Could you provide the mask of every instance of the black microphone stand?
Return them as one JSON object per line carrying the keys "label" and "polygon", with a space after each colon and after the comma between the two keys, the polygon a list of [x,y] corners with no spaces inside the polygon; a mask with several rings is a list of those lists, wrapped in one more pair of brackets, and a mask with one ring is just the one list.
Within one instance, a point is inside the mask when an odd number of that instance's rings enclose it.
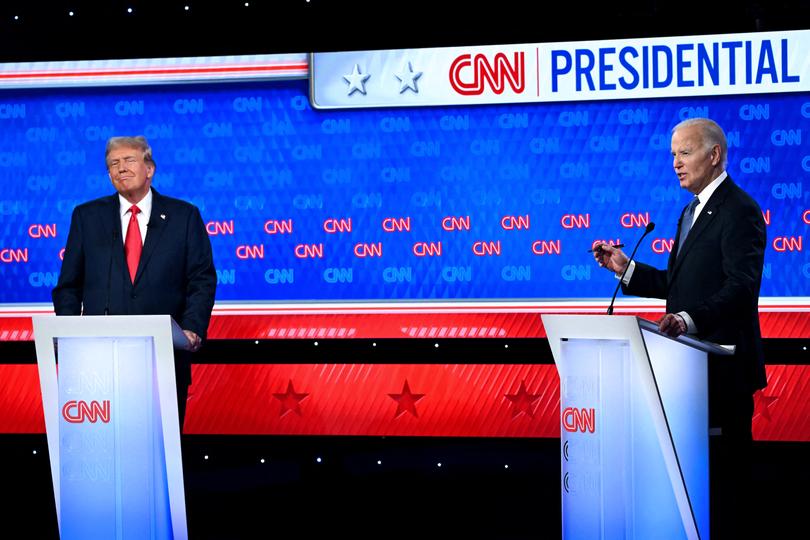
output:
{"label": "black microphone stand", "polygon": [[654,223],[650,222],[646,227],[643,235],[637,242],[634,248],[622,274],[615,289],[609,306],[607,310],[607,315],[613,315],[613,306],[619,289],[634,257],[638,248],[643,240],[655,227]]}

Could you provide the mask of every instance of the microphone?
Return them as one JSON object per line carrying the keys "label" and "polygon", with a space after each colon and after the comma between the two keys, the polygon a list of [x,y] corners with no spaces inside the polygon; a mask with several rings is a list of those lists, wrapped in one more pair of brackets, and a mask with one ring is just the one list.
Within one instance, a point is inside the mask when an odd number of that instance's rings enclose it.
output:
{"label": "microphone", "polygon": [[624,270],[622,273],[614,292],[609,306],[607,310],[607,315],[613,315],[613,307],[618,291],[629,268],[635,254],[642,241],[648,234],[654,230],[655,225],[652,221],[646,225],[644,234],[640,237],[635,246]]}
{"label": "microphone", "polygon": [[118,237],[117,233],[118,231],[116,227],[113,228],[109,262],[108,269],[108,281],[107,285],[105,305],[104,310],[104,316],[109,315],[111,289],[112,267],[113,259],[116,245],[116,241]]}

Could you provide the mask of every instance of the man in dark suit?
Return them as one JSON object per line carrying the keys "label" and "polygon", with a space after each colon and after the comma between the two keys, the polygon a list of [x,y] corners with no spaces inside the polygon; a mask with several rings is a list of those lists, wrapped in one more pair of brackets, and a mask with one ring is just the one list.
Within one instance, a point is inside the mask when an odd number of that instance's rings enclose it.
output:
{"label": "man in dark suit", "polygon": [[[712,442],[712,478],[713,530],[727,536],[748,518],[748,486],[752,437],[753,393],[767,385],[758,312],[758,303],[766,240],[765,225],[760,206],[726,174],[727,142],[722,129],[713,120],[696,118],[683,121],[673,129],[671,147],[674,168],[681,186],[696,196],[682,212],[666,271],[631,261],[622,283],[623,293],[666,299],[666,314],[659,322],[659,329],[672,337],[687,333],[712,342],[737,346],[734,357],[709,357],[709,426],[720,429],[721,435]],[[628,257],[620,250],[603,243],[594,252],[598,263],[620,276],[628,265]]]}
{"label": "man in dark suit", "polygon": [[[108,141],[105,156],[109,177],[118,193],[81,204],[74,209],[58,283],[51,293],[56,315],[128,315],[169,314],[180,325],[188,339],[187,351],[197,351],[205,338],[214,302],[216,278],[210,242],[198,209],[189,203],[161,195],[150,186],[156,167],[149,144],[144,137],[113,137]],[[175,355],[180,423],[182,429],[188,390],[191,380],[191,364],[188,352],[176,351]]]}

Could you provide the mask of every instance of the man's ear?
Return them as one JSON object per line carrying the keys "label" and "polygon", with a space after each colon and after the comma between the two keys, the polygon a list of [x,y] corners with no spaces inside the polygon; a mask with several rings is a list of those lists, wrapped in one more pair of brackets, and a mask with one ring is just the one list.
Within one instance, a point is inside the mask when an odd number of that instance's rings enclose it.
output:
{"label": "man's ear", "polygon": [[721,154],[720,145],[714,144],[711,150],[711,159],[713,167],[719,164],[721,158]]}

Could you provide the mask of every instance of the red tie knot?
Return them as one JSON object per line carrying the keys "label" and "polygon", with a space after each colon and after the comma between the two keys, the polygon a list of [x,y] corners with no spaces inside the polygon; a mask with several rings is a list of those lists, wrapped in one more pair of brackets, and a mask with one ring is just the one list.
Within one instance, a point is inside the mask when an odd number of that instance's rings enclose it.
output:
{"label": "red tie knot", "polygon": [[140,209],[136,206],[138,205],[132,205],[130,209],[131,214],[134,216],[140,213]]}

